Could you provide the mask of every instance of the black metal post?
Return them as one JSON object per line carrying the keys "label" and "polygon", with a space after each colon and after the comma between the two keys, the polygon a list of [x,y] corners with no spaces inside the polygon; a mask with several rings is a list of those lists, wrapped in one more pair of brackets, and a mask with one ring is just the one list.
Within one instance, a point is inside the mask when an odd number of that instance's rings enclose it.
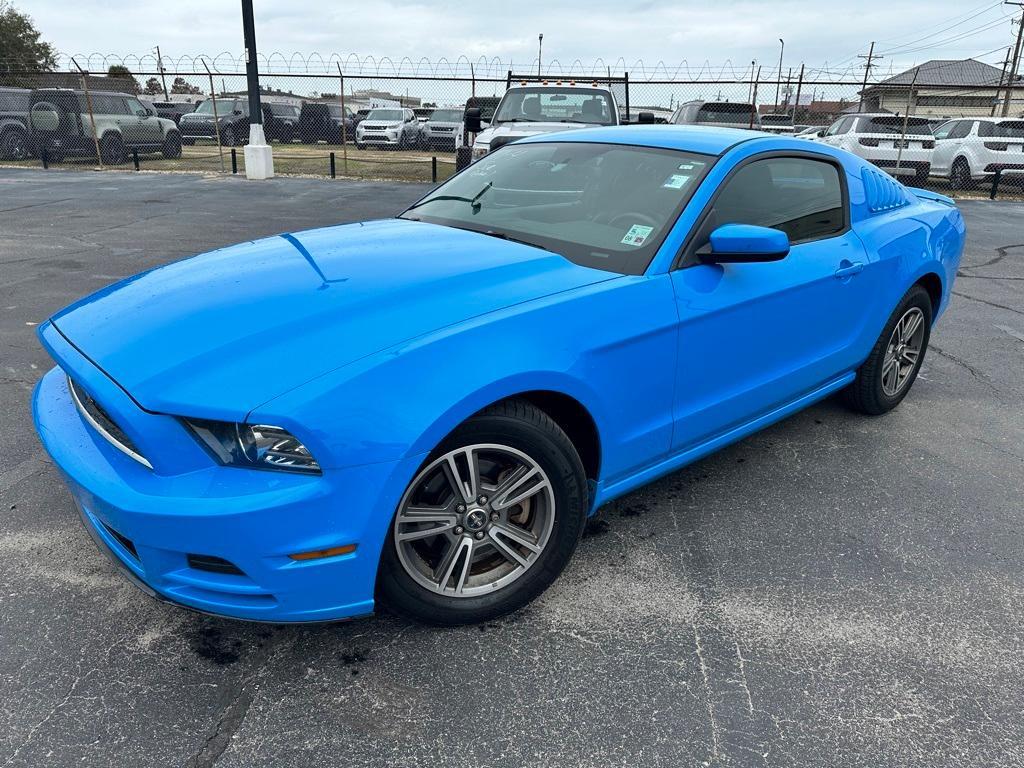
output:
{"label": "black metal post", "polygon": [[49,155],[48,148],[44,145],[41,149],[40,156],[42,163],[44,169],[48,169],[49,165]]}
{"label": "black metal post", "polygon": [[238,169],[237,166],[237,156],[235,148],[231,148],[231,162],[232,174],[237,174]]}
{"label": "black metal post", "polygon": [[990,193],[990,199],[995,200],[997,195],[998,189],[1001,179],[1002,169],[997,169],[993,177],[993,181]]}
{"label": "black metal post", "polygon": [[336,178],[336,169],[335,154],[332,150],[329,155],[330,178]]}
{"label": "black metal post", "polygon": [[262,124],[263,120],[260,98],[257,54],[252,0],[242,0],[242,12],[249,109],[249,124]]}
{"label": "black metal post", "polygon": [[628,72],[624,72],[625,98],[626,123],[631,121],[630,99],[629,78]]}
{"label": "black metal post", "polygon": [[431,162],[432,167],[431,169],[432,183],[437,183],[437,157],[432,155],[432,164]]}
{"label": "black metal post", "polygon": [[140,169],[138,150],[133,148],[132,153],[134,168],[138,172]]}

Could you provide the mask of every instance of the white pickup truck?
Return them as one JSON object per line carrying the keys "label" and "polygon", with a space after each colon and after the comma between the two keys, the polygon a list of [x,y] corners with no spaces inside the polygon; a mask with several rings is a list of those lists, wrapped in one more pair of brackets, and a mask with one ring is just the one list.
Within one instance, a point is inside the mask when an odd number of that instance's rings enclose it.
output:
{"label": "white pickup truck", "polygon": [[472,146],[472,159],[476,160],[503,145],[525,137],[546,133],[590,126],[607,126],[620,124],[619,109],[611,89],[592,84],[578,84],[563,81],[515,85],[508,89],[495,111],[489,127],[477,134]]}

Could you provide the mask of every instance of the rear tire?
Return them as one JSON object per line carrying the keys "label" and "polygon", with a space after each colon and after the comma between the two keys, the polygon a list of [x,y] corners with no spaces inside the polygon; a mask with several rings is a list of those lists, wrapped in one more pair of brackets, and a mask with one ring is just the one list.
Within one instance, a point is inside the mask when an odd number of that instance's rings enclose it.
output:
{"label": "rear tire", "polygon": [[0,159],[17,161],[27,159],[30,155],[27,136],[23,131],[16,129],[9,129],[0,136]]}
{"label": "rear tire", "polygon": [[[916,284],[906,293],[892,313],[867,359],[858,370],[854,381],[844,391],[844,400],[853,410],[869,415],[879,415],[894,409],[909,392],[923,363],[929,340],[933,314],[930,296],[922,286]],[[911,324],[916,320],[919,324],[911,328]]]}
{"label": "rear tire", "polygon": [[[422,623],[450,626],[487,621],[519,609],[547,589],[565,568],[582,535],[587,513],[588,489],[581,461],[570,439],[545,413],[525,401],[513,400],[491,406],[460,425],[433,451],[405,492],[385,542],[378,573],[377,593],[380,602],[395,612]],[[471,450],[476,501],[457,496],[447,457],[456,455],[461,478],[469,479],[470,465],[461,449]],[[442,511],[441,518],[418,523],[409,519],[423,513],[425,505]],[[505,529],[520,537],[528,533],[529,547],[506,535]],[[513,504],[506,503],[526,490],[528,497]],[[511,458],[511,464],[502,470],[500,457]],[[418,535],[414,541],[399,541],[399,535],[411,539],[410,531]],[[421,525],[431,525],[430,534],[423,537]]]}
{"label": "rear tire", "polygon": [[162,150],[163,157],[167,159],[176,159],[181,157],[182,153],[182,143],[180,135],[174,131],[170,131],[164,139]]}
{"label": "rear tire", "polygon": [[914,181],[916,186],[920,187],[928,183],[930,175],[930,168],[921,168],[916,171]]}
{"label": "rear tire", "polygon": [[966,190],[973,187],[973,181],[971,175],[969,164],[966,159],[962,157],[958,157],[954,161],[951,167],[949,181],[951,189],[958,190]]}
{"label": "rear tire", "polygon": [[119,165],[125,163],[127,158],[126,149],[123,140],[118,134],[107,134],[101,139],[100,146],[101,155],[104,163],[110,165]]}

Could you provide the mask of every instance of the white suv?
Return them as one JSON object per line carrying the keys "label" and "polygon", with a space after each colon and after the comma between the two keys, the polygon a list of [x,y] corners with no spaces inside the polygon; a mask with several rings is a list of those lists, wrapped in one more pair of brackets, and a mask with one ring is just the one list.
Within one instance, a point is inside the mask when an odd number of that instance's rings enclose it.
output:
{"label": "white suv", "polygon": [[389,146],[403,148],[413,147],[419,143],[420,128],[413,109],[393,107],[372,109],[364,120],[356,126],[356,147],[363,150],[367,145]]}
{"label": "white suv", "polygon": [[[818,141],[850,152],[895,175],[912,175],[914,183],[921,184],[926,182],[930,173],[932,154],[935,143],[927,119],[918,117],[906,117],[889,113],[855,114],[840,117],[827,129]],[[902,135],[906,122],[906,136]]]}
{"label": "white suv", "polygon": [[593,85],[578,85],[573,82],[542,82],[530,85],[524,84],[509,88],[498,105],[488,128],[477,134],[472,147],[472,156],[474,160],[503,145],[524,137],[575,128],[616,125],[620,123],[618,106],[610,88]]}
{"label": "white suv", "polygon": [[1024,173],[1024,119],[979,117],[954,119],[938,127],[935,132],[936,147],[933,154],[932,174],[948,177],[952,189],[966,189],[975,182],[992,176],[998,171]]}

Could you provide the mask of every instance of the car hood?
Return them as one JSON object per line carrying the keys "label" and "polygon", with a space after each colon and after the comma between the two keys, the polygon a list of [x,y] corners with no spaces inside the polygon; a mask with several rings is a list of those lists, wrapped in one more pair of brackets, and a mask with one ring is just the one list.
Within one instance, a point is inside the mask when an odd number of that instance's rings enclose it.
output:
{"label": "car hood", "polygon": [[151,270],[113,285],[66,308],[51,319],[58,331],[148,410],[179,415],[240,420],[255,407],[322,374],[409,339],[499,309],[616,277],[613,273],[578,266],[551,252],[469,231],[397,218],[287,234],[236,245]]}
{"label": "car hood", "polygon": [[553,122],[534,122],[527,123],[519,122],[515,123],[504,124],[486,129],[477,136],[476,141],[485,144],[489,144],[496,138],[509,138],[513,140],[526,137],[569,130],[598,127],[596,124]]}

